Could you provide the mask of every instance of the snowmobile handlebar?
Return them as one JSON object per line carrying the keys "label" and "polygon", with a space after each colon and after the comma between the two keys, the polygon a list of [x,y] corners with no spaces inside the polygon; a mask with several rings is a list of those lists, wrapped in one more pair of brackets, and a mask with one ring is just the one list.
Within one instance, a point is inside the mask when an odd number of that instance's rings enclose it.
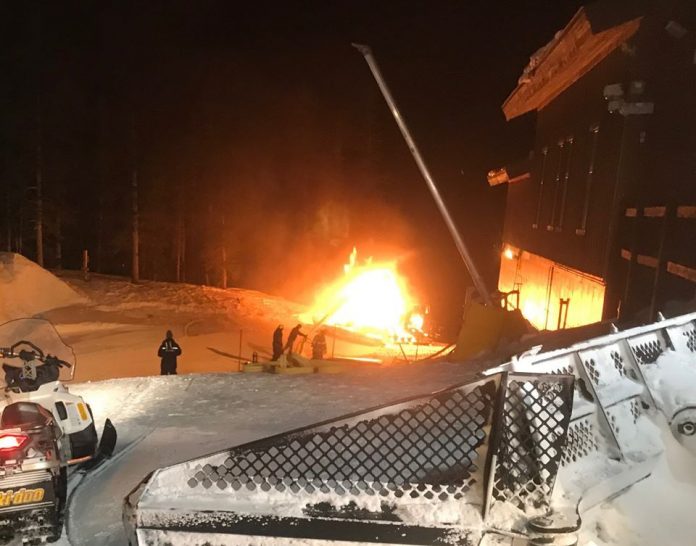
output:
{"label": "snowmobile handlebar", "polygon": [[[55,365],[59,367],[73,368],[71,364],[50,354],[46,355],[38,346],[31,342],[26,340],[20,340],[12,345],[8,348],[0,348],[0,357],[5,358],[19,358],[25,362],[29,362],[33,360],[39,360],[42,364]],[[23,345],[27,346],[32,350],[20,349],[17,353],[17,348]]]}

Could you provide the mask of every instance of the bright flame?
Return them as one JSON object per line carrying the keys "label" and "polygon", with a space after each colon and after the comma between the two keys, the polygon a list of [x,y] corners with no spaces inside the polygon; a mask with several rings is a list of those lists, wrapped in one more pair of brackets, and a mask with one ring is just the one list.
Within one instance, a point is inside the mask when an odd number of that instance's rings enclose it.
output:
{"label": "bright flame", "polygon": [[503,253],[505,258],[509,259],[507,260],[511,260],[514,258],[514,254],[513,250],[509,247],[506,247]]}
{"label": "bright flame", "polygon": [[394,262],[374,264],[370,258],[362,265],[357,265],[357,249],[353,248],[348,263],[344,265],[344,276],[330,285],[320,293],[310,314],[314,321],[337,326],[384,340],[414,340],[413,336],[408,330],[421,330],[423,325],[423,316],[412,312],[416,305],[416,301],[410,294],[405,279],[401,277]]}
{"label": "bright flame", "polygon": [[409,329],[415,330],[422,331],[424,324],[424,315],[417,313],[415,313],[410,316],[408,324]]}

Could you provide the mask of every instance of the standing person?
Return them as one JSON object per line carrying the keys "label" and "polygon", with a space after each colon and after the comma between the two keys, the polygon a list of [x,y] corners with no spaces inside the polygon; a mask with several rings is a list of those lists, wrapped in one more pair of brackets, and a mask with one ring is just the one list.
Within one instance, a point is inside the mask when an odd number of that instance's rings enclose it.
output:
{"label": "standing person", "polygon": [[319,360],[323,359],[326,349],[326,345],[325,332],[322,328],[314,337],[312,341],[312,358]]}
{"label": "standing person", "polygon": [[290,332],[288,336],[287,342],[285,347],[288,351],[288,355],[291,355],[294,343],[298,336],[303,336],[306,340],[307,335],[301,332],[302,325],[299,322]]}
{"label": "standing person", "polygon": [[161,375],[177,375],[177,357],[181,355],[182,351],[178,343],[174,340],[172,330],[167,330],[165,338],[160,345],[158,352],[158,355],[161,359]]}
{"label": "standing person", "polygon": [[273,352],[272,361],[277,361],[283,353],[283,326],[281,323],[275,330],[273,334],[273,339],[272,346]]}

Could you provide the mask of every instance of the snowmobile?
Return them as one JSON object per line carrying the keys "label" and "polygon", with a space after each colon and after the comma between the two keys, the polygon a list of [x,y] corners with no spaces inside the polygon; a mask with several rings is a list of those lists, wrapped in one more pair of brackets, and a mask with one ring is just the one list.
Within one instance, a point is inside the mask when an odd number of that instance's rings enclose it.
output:
{"label": "snowmobile", "polygon": [[61,535],[67,498],[68,474],[78,466],[88,468],[111,456],[116,442],[116,431],[108,418],[105,423],[100,444],[90,406],[80,397],[70,393],[63,383],[74,376],[74,356],[71,349],[64,344],[50,322],[39,319],[21,319],[0,325],[0,342],[13,341],[11,345],[0,349],[5,381],[4,395],[5,403],[0,416],[0,542],[19,537],[25,543],[55,542]]}

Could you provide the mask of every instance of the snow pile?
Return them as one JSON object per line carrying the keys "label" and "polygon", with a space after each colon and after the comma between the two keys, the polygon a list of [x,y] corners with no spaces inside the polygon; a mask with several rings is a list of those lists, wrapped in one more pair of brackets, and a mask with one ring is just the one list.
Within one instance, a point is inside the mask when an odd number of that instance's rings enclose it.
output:
{"label": "snow pile", "polygon": [[535,74],[537,69],[553,48],[556,46],[564,32],[565,31],[557,31],[552,40],[540,48],[530,56],[530,59],[527,66],[523,69],[523,73],[518,80],[518,85],[523,85],[531,82]]}
{"label": "snow pile", "polygon": [[666,422],[658,415],[655,421],[660,430],[665,449],[650,477],[638,483],[612,501],[602,503],[582,515],[583,523],[579,545],[588,546],[659,546],[668,544],[672,546],[693,546],[696,533],[696,520],[693,516],[693,508],[696,504],[696,460],[674,438]]}
{"label": "snow pile", "polygon": [[675,413],[683,407],[696,405],[696,359],[692,356],[675,353],[665,353],[655,364],[644,367],[645,378],[658,406],[663,412],[667,418],[671,420]]}
{"label": "snow pile", "polygon": [[5,322],[12,319],[29,317],[53,309],[83,303],[87,300],[55,276],[35,263],[18,254],[10,253],[0,253],[0,321]]}
{"label": "snow pile", "polygon": [[289,322],[307,309],[303,305],[257,291],[234,288],[225,289],[182,283],[162,282],[143,280],[136,284],[123,277],[95,274],[86,282],[77,272],[63,271],[60,276],[67,284],[88,295],[94,303],[93,310],[105,313],[128,313],[132,317],[147,317],[151,315],[175,314],[180,316],[184,315],[190,320],[203,315],[206,320],[217,318],[219,322],[233,316],[241,316],[275,321],[282,320]]}

